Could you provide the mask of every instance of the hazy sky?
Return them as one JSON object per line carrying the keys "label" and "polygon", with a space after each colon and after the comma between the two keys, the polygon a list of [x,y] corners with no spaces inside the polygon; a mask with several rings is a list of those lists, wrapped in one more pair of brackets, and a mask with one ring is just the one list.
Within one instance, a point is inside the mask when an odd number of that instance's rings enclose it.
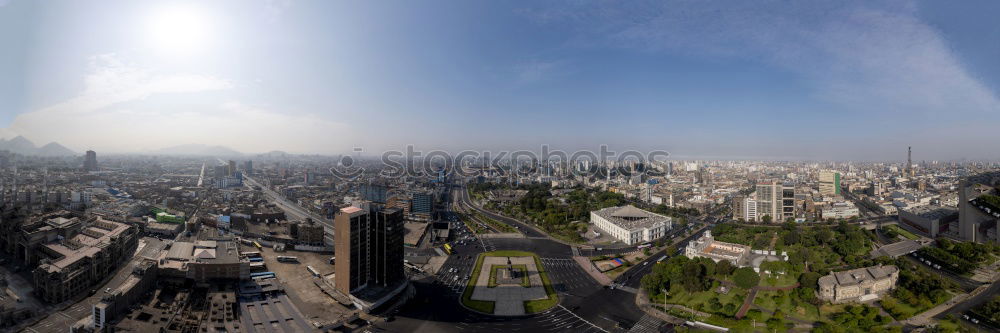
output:
{"label": "hazy sky", "polygon": [[52,1],[0,0],[0,137],[23,135],[41,145],[55,140],[77,151],[138,152],[191,143],[222,145],[246,152],[282,151],[338,154],[360,146],[372,152],[412,144],[421,149],[486,149],[535,148],[544,143],[567,149],[594,149],[602,143],[620,148],[663,149],[676,155],[777,158],[902,160],[908,145],[914,146],[914,160],[1000,158],[1000,2],[824,1],[591,1]]}

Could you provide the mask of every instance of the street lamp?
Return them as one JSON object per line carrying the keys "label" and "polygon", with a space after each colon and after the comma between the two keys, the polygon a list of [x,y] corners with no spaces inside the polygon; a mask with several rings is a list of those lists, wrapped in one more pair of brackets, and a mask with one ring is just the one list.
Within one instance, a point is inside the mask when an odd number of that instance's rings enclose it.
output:
{"label": "street lamp", "polygon": [[667,313],[666,304],[667,296],[667,292],[664,288],[660,288],[663,293],[663,312],[666,313]]}

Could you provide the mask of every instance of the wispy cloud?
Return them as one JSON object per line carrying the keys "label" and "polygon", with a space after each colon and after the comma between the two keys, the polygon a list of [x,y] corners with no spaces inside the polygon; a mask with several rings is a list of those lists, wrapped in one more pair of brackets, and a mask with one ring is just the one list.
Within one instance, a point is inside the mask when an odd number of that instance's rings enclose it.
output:
{"label": "wispy cloud", "polygon": [[302,152],[323,152],[345,148],[335,144],[337,138],[350,132],[344,126],[315,115],[284,113],[239,102],[229,95],[238,86],[229,80],[204,75],[188,74],[164,74],[127,64],[113,54],[93,58],[81,92],[77,95],[59,103],[17,116],[9,128],[0,128],[0,136],[9,137],[24,135],[41,142],[57,141],[78,150],[92,148],[115,152],[131,152],[156,149],[168,146],[192,143],[207,143],[225,145],[247,152],[258,152],[279,149]]}
{"label": "wispy cloud", "polygon": [[549,8],[528,10],[523,12],[542,25],[554,26],[577,32],[568,45],[575,47],[614,47],[685,54],[697,57],[732,57],[764,63],[800,75],[814,86],[816,96],[839,105],[848,111],[912,114],[929,117],[950,116],[958,112],[975,114],[1000,110],[1000,101],[995,94],[975,78],[958,59],[937,30],[918,19],[914,3],[907,1],[873,3],[869,2],[741,1],[708,2],[698,1],[604,2],[593,3],[572,1]]}

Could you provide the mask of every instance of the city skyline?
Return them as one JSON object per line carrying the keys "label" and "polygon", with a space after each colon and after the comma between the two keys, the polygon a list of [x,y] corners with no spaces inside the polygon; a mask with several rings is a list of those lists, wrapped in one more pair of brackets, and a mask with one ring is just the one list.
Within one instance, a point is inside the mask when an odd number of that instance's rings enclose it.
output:
{"label": "city skyline", "polygon": [[706,159],[848,160],[903,161],[906,146],[915,146],[914,161],[997,160],[1000,154],[979,143],[1000,139],[992,124],[1000,120],[998,46],[988,40],[1000,27],[988,14],[995,3],[965,3],[958,7],[919,1],[816,3],[718,3],[650,2],[617,6],[601,3],[500,4],[460,3],[442,9],[407,3],[339,3],[286,1],[36,2],[0,0],[0,39],[10,51],[0,56],[0,69],[14,74],[0,78],[0,138],[26,137],[38,145],[56,141],[78,153],[146,153],[186,144],[220,145],[248,154],[279,150],[295,153],[340,154],[361,146],[370,154],[409,146],[452,151],[533,149],[544,143],[567,150],[592,149],[602,144],[622,149],[669,151],[673,156]]}

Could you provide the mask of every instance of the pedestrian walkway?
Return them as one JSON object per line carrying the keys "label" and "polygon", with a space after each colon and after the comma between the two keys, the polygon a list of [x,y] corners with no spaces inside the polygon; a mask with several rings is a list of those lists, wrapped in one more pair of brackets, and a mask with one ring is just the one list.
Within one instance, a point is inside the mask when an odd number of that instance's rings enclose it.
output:
{"label": "pedestrian walkway", "polygon": [[648,314],[644,314],[642,318],[634,325],[629,329],[628,333],[652,333],[659,332],[659,329],[667,324],[659,319]]}
{"label": "pedestrian walkway", "polygon": [[600,284],[606,286],[611,285],[613,281],[606,275],[599,271],[587,257],[577,256],[572,257],[582,269],[590,275]]}

